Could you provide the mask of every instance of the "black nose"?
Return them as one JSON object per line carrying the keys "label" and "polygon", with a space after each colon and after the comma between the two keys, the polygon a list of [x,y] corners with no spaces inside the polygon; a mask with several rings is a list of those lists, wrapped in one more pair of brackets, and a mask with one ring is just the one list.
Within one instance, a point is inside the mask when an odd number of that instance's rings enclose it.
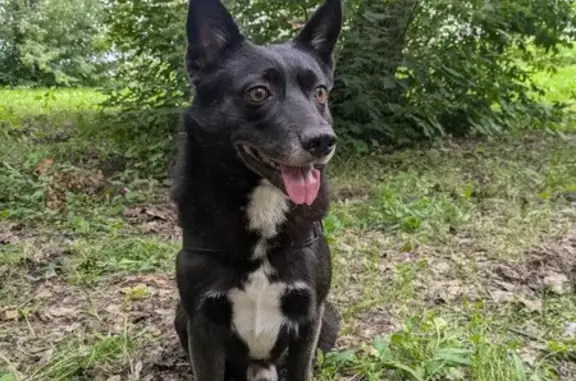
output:
{"label": "black nose", "polygon": [[302,139],[302,147],[312,155],[319,158],[330,154],[334,147],[336,143],[336,137],[334,134],[325,133],[321,134],[308,137]]}

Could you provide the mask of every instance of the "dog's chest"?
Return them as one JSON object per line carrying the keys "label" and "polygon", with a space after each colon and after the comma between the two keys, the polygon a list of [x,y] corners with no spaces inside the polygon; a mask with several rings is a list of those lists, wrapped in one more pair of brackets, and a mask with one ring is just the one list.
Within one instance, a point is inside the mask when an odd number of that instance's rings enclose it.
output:
{"label": "dog's chest", "polygon": [[282,311],[282,299],[289,289],[289,284],[282,282],[274,282],[270,280],[275,271],[270,265],[266,258],[267,252],[267,241],[277,234],[279,225],[284,222],[288,206],[283,194],[269,183],[264,182],[253,190],[246,212],[249,230],[258,232],[261,237],[254,247],[252,254],[253,259],[261,260],[261,266],[249,275],[242,287],[229,290],[228,297],[232,306],[232,325],[236,333],[248,347],[251,357],[255,359],[264,359],[269,356],[280,334],[282,328],[290,323]]}
{"label": "dog's chest", "polygon": [[234,331],[246,344],[253,359],[266,359],[270,354],[284,325],[289,323],[282,312],[282,298],[287,289],[287,284],[280,282],[271,282],[265,265],[251,274],[243,287],[230,290],[228,296],[232,306],[232,322]]}

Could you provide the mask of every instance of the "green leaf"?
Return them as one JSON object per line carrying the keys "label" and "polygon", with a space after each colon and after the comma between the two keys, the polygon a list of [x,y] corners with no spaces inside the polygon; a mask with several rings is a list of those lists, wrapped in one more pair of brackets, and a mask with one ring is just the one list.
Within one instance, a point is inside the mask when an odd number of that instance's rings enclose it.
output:
{"label": "green leaf", "polygon": [[411,376],[412,376],[413,380],[420,381],[425,381],[423,373],[423,371],[414,369],[409,366],[408,366],[396,361],[388,361],[383,365],[386,367],[397,369],[401,370],[407,373]]}
{"label": "green leaf", "polygon": [[350,350],[345,350],[347,351],[335,352],[329,353],[327,357],[326,358],[326,362],[329,363],[333,364],[342,365],[356,361],[356,355],[354,351]]}
{"label": "green leaf", "polygon": [[435,353],[434,359],[441,360],[451,363],[452,365],[467,366],[471,365],[472,362],[471,359],[472,352],[468,350],[459,348],[441,348]]}
{"label": "green leaf", "polygon": [[378,336],[380,337],[376,337],[374,341],[373,346],[376,351],[376,355],[381,359],[386,360],[391,359],[392,355],[390,348],[390,342],[386,339],[382,337]]}
{"label": "green leaf", "polygon": [[516,374],[516,381],[527,381],[527,377],[525,368],[523,363],[521,359],[517,354],[515,351],[510,351],[509,353],[512,359],[512,360]]}

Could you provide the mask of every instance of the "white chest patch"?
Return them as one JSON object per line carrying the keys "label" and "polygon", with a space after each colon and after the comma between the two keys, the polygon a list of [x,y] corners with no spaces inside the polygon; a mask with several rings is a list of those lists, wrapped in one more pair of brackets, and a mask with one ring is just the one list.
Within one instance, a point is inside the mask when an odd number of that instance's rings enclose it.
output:
{"label": "white chest patch", "polygon": [[232,323],[235,331],[248,347],[251,359],[266,359],[275,345],[282,326],[287,322],[281,311],[281,298],[288,287],[285,283],[277,282],[271,283],[269,277],[273,271],[265,257],[267,253],[267,240],[278,234],[278,226],[285,221],[289,205],[283,193],[264,179],[253,191],[246,210],[249,229],[260,233],[261,237],[253,249],[252,257],[263,259],[262,266],[248,276],[249,277],[242,290],[238,288],[229,291],[228,297],[232,305]]}
{"label": "white chest patch", "polygon": [[265,264],[250,275],[242,290],[237,288],[230,290],[228,297],[231,302],[233,315],[232,322],[236,332],[248,347],[251,359],[266,359],[269,355],[275,344],[281,328],[286,322],[281,310],[281,298],[287,287],[285,283],[270,283],[269,278],[269,267]]}
{"label": "white chest patch", "polygon": [[247,215],[249,223],[248,227],[252,230],[258,231],[262,236],[262,238],[268,239],[274,237],[277,233],[277,228],[285,220],[289,205],[282,191],[265,180],[262,183],[253,190],[247,209]]}

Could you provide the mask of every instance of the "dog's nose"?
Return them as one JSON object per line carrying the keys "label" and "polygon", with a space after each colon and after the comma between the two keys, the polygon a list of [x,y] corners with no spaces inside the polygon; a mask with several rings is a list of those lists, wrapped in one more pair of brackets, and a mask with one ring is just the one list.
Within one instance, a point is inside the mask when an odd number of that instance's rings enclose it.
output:
{"label": "dog's nose", "polygon": [[302,139],[302,147],[312,155],[319,158],[330,154],[334,147],[336,143],[336,135],[328,133],[321,134],[308,137]]}

